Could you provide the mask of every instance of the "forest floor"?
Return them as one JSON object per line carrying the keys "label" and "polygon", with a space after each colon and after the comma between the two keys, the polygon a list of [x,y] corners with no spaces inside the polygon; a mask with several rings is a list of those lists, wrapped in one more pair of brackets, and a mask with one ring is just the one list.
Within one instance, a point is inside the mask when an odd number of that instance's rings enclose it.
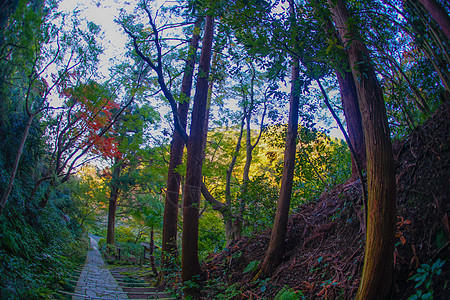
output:
{"label": "forest floor", "polygon": [[[364,246],[365,242],[360,180],[351,180],[325,193],[317,200],[292,209],[293,213],[289,220],[286,241],[286,252],[282,263],[269,279],[254,279],[258,264],[262,261],[270,239],[270,230],[257,236],[242,238],[234,243],[226,250],[210,256],[203,266],[209,284],[202,290],[202,299],[217,299],[219,294],[231,296],[227,299],[274,299],[278,291],[286,286],[296,291],[301,291],[307,299],[353,299],[360,282],[364,257]],[[395,269],[395,280],[392,299],[406,299],[420,290],[424,293],[431,290],[425,286],[427,279],[433,278],[430,288],[434,289],[434,299],[449,299],[450,262],[446,262],[443,266],[432,271],[425,266],[423,274],[425,281],[422,285],[415,288],[416,282],[410,278],[422,264],[432,264],[439,259],[446,261],[449,256],[450,229],[448,216],[450,209],[448,198],[450,184],[449,180],[450,108],[446,106],[428,120],[412,134],[400,141],[394,142],[394,153],[396,161],[397,197],[397,229],[394,259]],[[439,275],[437,269],[443,272]]]}

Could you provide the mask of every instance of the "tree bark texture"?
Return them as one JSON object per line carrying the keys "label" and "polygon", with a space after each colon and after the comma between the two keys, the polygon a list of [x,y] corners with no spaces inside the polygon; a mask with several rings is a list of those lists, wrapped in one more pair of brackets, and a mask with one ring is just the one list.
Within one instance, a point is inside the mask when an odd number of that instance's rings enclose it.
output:
{"label": "tree bark texture", "polygon": [[251,87],[250,98],[250,102],[247,110],[245,119],[246,131],[246,158],[243,170],[243,180],[241,190],[241,194],[239,200],[239,208],[237,216],[234,219],[231,225],[231,231],[233,234],[233,239],[236,240],[240,238],[244,226],[243,221],[243,217],[245,210],[246,205],[245,201],[246,195],[248,192],[248,187],[250,180],[249,174],[253,158],[253,151],[254,147],[251,142],[251,120],[252,114],[254,107],[254,83],[256,76],[256,72],[252,66],[252,74],[250,86]]}
{"label": "tree bark texture", "polygon": [[110,186],[110,193],[108,211],[107,237],[107,244],[113,245],[115,242],[115,220],[117,205],[117,201],[120,194],[120,181],[119,176],[120,178],[121,167],[120,163],[116,159],[113,169]]}
{"label": "tree bark texture", "polygon": [[47,187],[46,188],[44,195],[41,200],[39,204],[40,208],[43,209],[47,204],[53,191],[57,184],[57,181],[55,177],[51,178]]}
{"label": "tree bark texture", "polygon": [[[226,204],[228,208],[231,208],[232,203],[231,194],[231,185],[232,175],[237,159],[241,146],[242,136],[243,138],[244,127],[246,116],[246,108],[244,111],[244,115],[241,121],[239,135],[233,155],[232,159],[228,168],[226,172],[226,179],[225,194]],[[225,228],[226,246],[228,246],[236,239],[237,235],[235,231],[235,227],[233,225],[234,216],[229,216],[226,218],[224,218],[225,222]]]}
{"label": "tree bark texture", "polygon": [[150,233],[150,250],[149,248],[150,253],[150,257],[151,267],[153,272],[157,277],[158,275],[158,271],[156,267],[154,253],[155,244],[154,241],[154,230],[152,226]]}
{"label": "tree bark texture", "polygon": [[296,143],[298,129],[299,107],[299,99],[298,90],[296,87],[296,83],[299,77],[299,63],[297,58],[292,58],[291,83],[290,105],[288,127],[284,157],[284,164],[280,191],[277,209],[268,249],[265,256],[261,269],[261,274],[265,275],[269,275],[277,268],[281,261],[284,254],[285,246],[285,240],[292,190],[295,165]]}
{"label": "tree bark texture", "polygon": [[189,140],[188,139],[186,172],[185,187],[183,197],[183,226],[182,249],[182,278],[183,282],[193,280],[196,276],[201,274],[201,269],[198,256],[198,234],[199,212],[199,205],[201,193],[202,177],[203,149],[204,130],[207,106],[208,86],[208,76],[210,68],[214,26],[214,22],[212,17],[207,14],[206,18],[202,50],[199,65],[199,69],[193,108]]}
{"label": "tree bark texture", "polygon": [[[337,70],[336,73],[339,84],[342,104],[346,121],[347,121],[347,129],[349,138],[355,152],[355,158],[352,154],[352,177],[357,177],[358,173],[355,160],[357,160],[362,170],[360,171],[366,170],[366,155],[365,142],[361,115],[358,101],[356,85],[355,84],[352,73],[348,71],[344,71]],[[347,65],[347,70],[350,67]]]}
{"label": "tree bark texture", "polygon": [[450,17],[444,8],[435,0],[419,0],[419,1],[425,8],[431,16],[441,28],[448,40],[450,40]]}
{"label": "tree bark texture", "polygon": [[[176,130],[174,130],[171,145],[169,167],[167,182],[167,190],[165,198],[165,203],[163,225],[162,250],[162,271],[171,268],[177,255],[177,245],[178,209],[180,188],[181,176],[175,169],[182,164],[183,153],[185,144],[182,135]],[[177,109],[181,127],[186,129],[188,111],[193,79],[193,72],[195,64],[197,50],[200,37],[200,24],[201,18],[196,21],[192,38],[190,42],[188,55],[182,81],[180,101]]]}
{"label": "tree bark texture", "polygon": [[368,50],[358,37],[358,33],[348,28],[349,16],[343,0],[338,0],[335,5],[330,3],[333,18],[341,38],[348,50],[350,64],[358,93],[359,105],[362,117],[366,145],[368,190],[368,215],[366,237],[365,257],[362,277],[356,299],[384,299],[388,297],[392,286],[394,241],[396,214],[396,190],[394,161],[386,112],[382,92],[376,77],[375,71],[370,61]]}
{"label": "tree bark texture", "polygon": [[[347,129],[348,135],[353,151],[351,151],[352,165],[352,177],[356,178],[359,175],[357,163],[362,171],[366,169],[366,153],[364,135],[361,115],[359,107],[357,90],[350,68],[348,54],[343,50],[339,53],[342,57],[339,63],[335,62],[336,66],[336,74],[340,88],[341,100],[345,118],[347,122]],[[326,27],[329,34],[336,38],[341,44],[342,42],[340,39],[339,34],[329,19],[326,23]]]}

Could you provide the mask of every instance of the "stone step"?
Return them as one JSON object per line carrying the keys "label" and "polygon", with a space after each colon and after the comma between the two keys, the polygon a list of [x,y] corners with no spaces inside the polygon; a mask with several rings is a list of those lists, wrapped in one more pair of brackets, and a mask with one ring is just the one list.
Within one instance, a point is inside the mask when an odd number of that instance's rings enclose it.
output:
{"label": "stone step", "polygon": [[81,273],[84,267],[80,269],[77,268],[77,269],[70,270],[70,273]]}
{"label": "stone step", "polygon": [[123,278],[137,279],[141,278],[139,276],[135,276],[125,275],[115,273],[111,273],[114,277]]}
{"label": "stone step", "polygon": [[144,294],[128,294],[128,298],[131,299],[152,299],[169,300],[174,300],[177,298],[173,298],[166,295],[163,295],[151,296]]}
{"label": "stone step", "polygon": [[138,283],[148,283],[148,282],[141,278],[125,276],[120,276],[113,274],[112,274],[116,281],[121,282]]}
{"label": "stone step", "polygon": [[127,299],[140,300],[147,300],[151,299],[166,300],[176,300],[176,298],[152,298],[154,297],[150,298],[141,298],[138,296],[134,297],[130,297]]}
{"label": "stone step", "polygon": [[118,281],[116,280],[117,283],[121,286],[128,286],[145,287],[153,287],[150,283],[144,282],[134,282]]}
{"label": "stone step", "polygon": [[76,284],[75,292],[59,291],[59,295],[64,295],[68,298],[80,300],[89,299],[121,299],[125,298],[134,299],[152,299],[175,300],[175,298],[169,296],[160,288],[153,287],[151,284],[144,280],[143,275],[138,272],[136,274],[125,272],[122,274],[117,270],[111,270],[104,262],[98,250],[89,250],[84,267],[79,266],[75,268],[71,274],[67,276],[66,282]]}
{"label": "stone step", "polygon": [[154,294],[161,293],[163,292],[157,290],[156,288],[150,287],[122,287],[122,290],[128,293],[128,292],[135,293],[133,292],[140,293],[150,293]]}
{"label": "stone step", "polygon": [[[171,297],[165,293],[159,291],[154,291],[136,290],[136,288],[130,288],[129,290],[125,288],[123,293],[126,293],[129,299],[163,299],[161,300],[177,299]],[[106,299],[103,297],[88,296],[86,295],[74,292],[71,292],[59,290],[57,293],[62,294],[68,296],[74,297],[74,299]]]}
{"label": "stone step", "polygon": [[88,297],[87,295],[75,293],[73,292],[61,291],[57,291],[57,293],[62,294],[67,296],[71,296],[71,299],[75,300],[90,299],[102,299],[99,297]]}

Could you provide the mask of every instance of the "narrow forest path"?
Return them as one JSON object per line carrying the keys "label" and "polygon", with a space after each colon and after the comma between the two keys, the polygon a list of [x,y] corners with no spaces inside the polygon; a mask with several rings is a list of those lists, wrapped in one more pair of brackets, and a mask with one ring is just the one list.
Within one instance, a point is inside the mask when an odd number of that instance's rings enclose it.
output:
{"label": "narrow forest path", "polygon": [[114,278],[109,270],[107,269],[105,264],[98,249],[98,245],[96,239],[90,235],[91,248],[88,252],[86,262],[78,280],[78,282],[72,297],[73,300],[92,299],[128,299],[127,294],[122,289]]}
{"label": "narrow forest path", "polygon": [[153,287],[147,282],[138,276],[129,272],[122,272],[120,267],[109,270],[104,262],[98,249],[98,242],[100,238],[89,234],[90,242],[91,247],[87,255],[87,259],[78,279],[75,289],[73,293],[65,292],[60,292],[67,296],[71,296],[73,300],[96,299],[174,299],[169,296],[160,288]]}

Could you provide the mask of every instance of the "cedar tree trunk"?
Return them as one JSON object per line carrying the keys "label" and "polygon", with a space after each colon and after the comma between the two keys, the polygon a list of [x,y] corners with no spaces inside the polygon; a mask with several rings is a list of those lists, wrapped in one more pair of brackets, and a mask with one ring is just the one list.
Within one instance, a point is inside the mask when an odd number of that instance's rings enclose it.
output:
{"label": "cedar tree trunk", "polygon": [[[366,170],[366,155],[365,142],[361,115],[358,101],[356,85],[355,84],[352,73],[348,71],[338,71],[336,73],[339,84],[342,104],[347,124],[347,129],[349,138],[355,153],[356,158],[352,156],[352,177],[358,177],[358,173],[355,160],[357,160],[362,170],[360,171]],[[346,69],[349,68],[348,64]]]}
{"label": "cedar tree trunk", "polygon": [[246,115],[246,159],[243,170],[243,181],[241,191],[241,195],[239,201],[239,208],[238,213],[232,224],[232,230],[234,235],[233,239],[236,240],[240,238],[243,227],[243,217],[245,209],[246,204],[244,200],[248,191],[248,185],[250,180],[249,175],[252,162],[253,158],[253,150],[254,148],[251,142],[251,125],[250,127],[252,112],[254,108],[254,92],[253,88],[256,75],[256,71],[252,68],[251,89],[249,106]]}
{"label": "cedar tree trunk", "polygon": [[277,209],[268,249],[265,256],[261,269],[262,275],[269,275],[277,268],[281,261],[285,250],[285,240],[292,190],[293,180],[295,165],[296,141],[298,129],[299,107],[299,99],[298,90],[296,87],[296,83],[299,77],[299,63],[297,58],[292,58],[291,83],[290,108],[285,150],[284,155],[284,164],[280,191]]}
{"label": "cedar tree trunk", "polygon": [[448,14],[444,8],[435,0],[419,0],[419,1],[425,8],[432,17],[441,28],[443,31],[448,40],[450,40],[450,18]]}
{"label": "cedar tree trunk", "polygon": [[154,241],[154,229],[152,226],[150,233],[150,247],[149,252],[150,250],[150,258],[151,266],[152,270],[157,277],[158,275],[158,273],[155,262],[154,251],[155,246]]}
{"label": "cedar tree trunk", "polygon": [[190,131],[190,136],[188,141],[185,186],[183,197],[183,225],[182,248],[182,278],[183,282],[191,280],[196,276],[201,274],[201,269],[198,256],[198,234],[199,212],[199,205],[201,193],[202,175],[203,151],[204,128],[205,124],[208,88],[208,76],[210,68],[210,64],[212,48],[214,22],[212,17],[207,14],[206,19],[202,50],[200,58],[198,76],[192,114],[192,119]]}
{"label": "cedar tree trunk", "polygon": [[114,238],[115,228],[115,220],[117,205],[117,201],[120,194],[119,183],[119,178],[121,170],[121,166],[117,159],[116,159],[115,163],[113,167],[113,171],[111,181],[109,203],[108,213],[107,236],[107,244],[113,245],[115,242]]}
{"label": "cedar tree trunk", "polygon": [[[169,168],[167,182],[167,190],[165,199],[165,203],[163,225],[162,250],[162,270],[169,270],[173,265],[174,261],[177,256],[177,231],[178,209],[181,175],[175,169],[182,164],[183,153],[185,144],[182,135],[176,130],[174,130],[171,146]],[[181,97],[182,101],[178,104],[178,115],[182,129],[186,129],[187,117],[191,92],[193,76],[193,71],[195,64],[196,56],[200,35],[199,35],[201,19],[200,18],[196,21],[192,38],[190,42],[188,56],[183,77],[181,89]]]}
{"label": "cedar tree trunk", "polygon": [[[352,162],[352,177],[355,178],[359,176],[359,173],[357,169],[357,162],[362,171],[366,169],[366,153],[364,135],[361,115],[359,107],[357,91],[352,72],[350,70],[348,55],[343,49],[340,54],[342,57],[341,61],[336,66],[336,74],[339,85],[341,97],[341,101],[347,125],[348,136],[353,150],[351,154]],[[328,20],[326,24],[328,33],[338,40],[338,43],[343,43],[340,39],[339,34],[332,24],[331,20]]]}
{"label": "cedar tree trunk", "polygon": [[[233,155],[232,159],[228,168],[226,172],[226,179],[225,194],[226,204],[228,208],[231,208],[232,203],[231,192],[231,182],[233,170],[235,166],[239,152],[241,147],[241,143],[243,135],[244,127],[246,116],[246,108],[244,111],[244,115],[241,121],[239,135]],[[233,226],[234,217],[230,215],[231,216],[224,216],[225,224],[225,228],[226,246],[228,247],[231,243],[231,242],[235,240],[237,235],[235,232],[235,226]]]}
{"label": "cedar tree trunk", "polygon": [[362,117],[366,145],[368,188],[368,214],[366,238],[365,258],[362,277],[356,299],[384,299],[388,297],[392,287],[394,240],[396,213],[396,194],[395,171],[387,117],[382,92],[376,77],[375,71],[370,61],[368,49],[360,40],[357,32],[349,29],[349,16],[343,0],[338,0],[335,5],[330,3],[333,18],[341,38],[348,50],[350,64],[358,92],[359,105]]}

